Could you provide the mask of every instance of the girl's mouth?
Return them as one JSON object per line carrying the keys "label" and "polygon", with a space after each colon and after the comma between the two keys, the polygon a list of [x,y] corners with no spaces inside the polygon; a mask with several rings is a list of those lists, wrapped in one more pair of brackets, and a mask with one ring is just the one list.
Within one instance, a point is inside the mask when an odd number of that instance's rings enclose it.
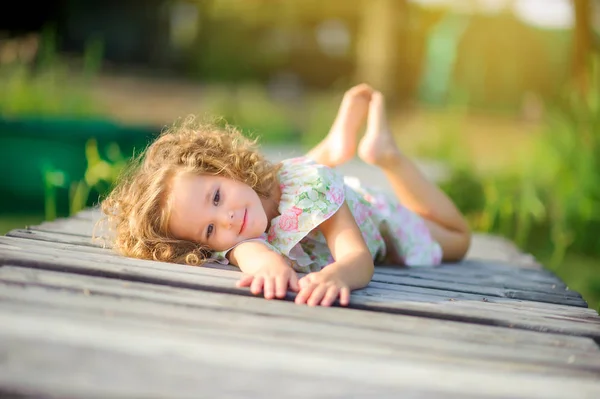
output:
{"label": "girl's mouth", "polygon": [[240,229],[239,234],[243,234],[242,233],[245,227],[247,219],[247,208],[244,212],[244,214],[242,222]]}

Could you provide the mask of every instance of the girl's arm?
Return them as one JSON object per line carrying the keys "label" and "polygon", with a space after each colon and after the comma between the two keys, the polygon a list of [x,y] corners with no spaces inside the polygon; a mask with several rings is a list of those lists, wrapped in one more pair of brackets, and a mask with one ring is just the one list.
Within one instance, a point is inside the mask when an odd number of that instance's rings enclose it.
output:
{"label": "girl's arm", "polygon": [[228,254],[228,258],[232,264],[238,266],[245,275],[237,283],[237,287],[250,287],[251,292],[256,295],[264,292],[265,299],[280,298],[285,297],[288,286],[294,291],[299,291],[297,275],[290,265],[282,255],[271,250],[263,243],[259,241],[249,241],[241,243],[232,249]]}
{"label": "girl's arm", "polygon": [[374,265],[372,256],[363,238],[360,230],[346,202],[345,201],[338,211],[331,217],[319,226],[320,230],[325,237],[333,257],[335,261],[318,272],[309,274],[300,280],[300,292],[296,298],[296,303],[306,303],[310,305],[318,305],[329,306],[340,296],[340,304],[345,305],[349,303],[350,290],[362,288],[370,282],[374,272]]}

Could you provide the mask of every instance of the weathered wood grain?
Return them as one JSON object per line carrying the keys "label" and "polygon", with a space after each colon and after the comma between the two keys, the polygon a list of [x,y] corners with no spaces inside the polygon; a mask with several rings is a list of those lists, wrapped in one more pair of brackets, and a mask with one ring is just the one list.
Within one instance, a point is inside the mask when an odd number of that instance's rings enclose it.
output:
{"label": "weathered wood grain", "polygon": [[[235,288],[233,281],[239,274],[231,272],[144,261],[109,255],[80,253],[58,248],[31,247],[29,241],[25,242],[8,237],[0,237],[0,262],[52,270],[59,270],[128,280],[166,284],[187,288],[249,295],[248,291]],[[592,337],[596,338],[600,337],[600,325],[597,320],[582,319],[581,323],[566,322],[555,317],[525,311],[517,312],[504,309],[501,304],[467,301],[443,301],[438,298],[430,299],[430,303],[415,301],[416,294],[397,292],[369,286],[353,293],[352,306],[357,308],[454,320],[467,322],[537,330]],[[22,251],[15,251],[16,245],[23,245]],[[5,247],[8,242],[10,247]]]}
{"label": "weathered wood grain", "polygon": [[[273,367],[267,370],[241,366],[238,363],[252,362],[252,359],[238,359],[230,364],[217,364],[206,358],[192,358],[188,356],[156,353],[130,353],[126,351],[78,345],[62,342],[0,336],[2,353],[13,358],[0,375],[0,388],[7,398],[15,397],[56,398],[95,398],[99,399],[128,398],[259,398],[269,397],[275,393],[284,392],[286,398],[340,398],[362,396],[393,397],[400,394],[406,397],[449,398],[476,397],[469,394],[436,391],[427,387],[417,388],[380,385],[336,377],[302,373]],[[80,367],[74,368],[73,363]]]}
{"label": "weathered wood grain", "polygon": [[96,232],[95,228],[96,228],[94,221],[83,219],[64,219],[60,218],[53,221],[47,221],[43,222],[39,225],[27,227],[30,228],[28,229],[52,232],[57,232],[65,234],[76,235],[88,237],[92,237]]}
{"label": "weathered wood grain", "polygon": [[95,240],[88,236],[76,235],[66,233],[47,231],[32,229],[14,229],[6,234],[6,236],[27,239],[31,239],[48,242],[69,244],[99,248],[103,248],[102,242]]}
{"label": "weathered wood grain", "polygon": [[[248,313],[231,315],[228,323],[223,323],[228,317],[222,314],[206,314],[194,308],[154,304],[150,307],[129,299],[104,297],[77,292],[78,297],[73,299],[73,292],[55,291],[46,296],[38,289],[20,286],[16,291],[28,294],[33,303],[23,301],[11,302],[3,300],[0,306],[0,323],[6,327],[2,333],[10,336],[31,338],[38,342],[47,341],[137,354],[159,353],[196,358],[220,365],[225,361],[223,348],[229,348],[225,357],[233,362],[237,359],[261,359],[260,364],[252,364],[253,369],[274,366],[286,371],[307,372],[334,377],[348,377],[347,368],[340,368],[342,362],[354,370],[360,364],[377,369],[385,365],[392,368],[421,367],[431,370],[453,370],[454,378],[458,378],[462,373],[472,375],[477,370],[485,370],[485,374],[513,378],[527,377],[528,384],[544,375],[563,382],[570,379],[579,383],[580,388],[597,381],[597,361],[595,357],[570,356],[565,359],[566,353],[552,360],[546,352],[537,352],[539,358],[512,364],[505,360],[510,350],[496,352],[493,361],[466,354],[464,363],[456,354],[456,346],[440,340],[438,347],[447,349],[441,353],[434,350],[427,355],[425,343],[418,345],[419,339],[376,332],[371,340],[366,336],[360,337],[360,331],[345,328],[334,332],[330,323],[322,325],[308,323],[296,325],[275,318],[245,317]],[[362,382],[377,384],[391,383],[380,376],[369,375],[361,378]],[[14,299],[16,293],[4,288],[1,295]],[[310,364],[319,364],[326,369],[310,370]],[[527,391],[527,387],[513,387],[513,393]],[[81,361],[74,360],[71,368],[81,368]],[[487,355],[491,357],[491,346],[487,346]],[[327,309],[317,308],[311,311],[322,311]],[[301,353],[300,366],[296,363]],[[466,389],[455,385],[454,389]],[[275,364],[269,361],[277,358]],[[411,372],[413,378],[420,379]],[[299,308],[289,304],[292,309]]]}
{"label": "weathered wood grain", "polygon": [[[511,299],[490,296],[486,297],[485,292],[479,295],[473,295],[438,289],[435,290],[399,285],[382,284],[375,281],[369,285],[373,288],[388,290],[392,290],[398,293],[403,293],[410,294],[413,301],[431,301],[468,299],[486,302],[504,302],[508,300],[515,306],[521,308],[550,309],[554,313],[561,314],[566,310],[568,314],[580,314],[584,312],[590,312],[590,314],[597,315],[593,310],[585,308],[581,312],[568,309],[563,306],[547,305],[547,304],[530,301],[514,301]],[[37,241],[32,249],[28,250],[39,251],[43,248],[53,249],[56,248],[73,252],[79,256],[85,256],[82,254],[97,254],[103,256],[116,258],[120,263],[127,262],[132,264],[145,265],[148,267],[157,267],[158,262],[147,262],[134,259],[125,259],[109,251],[105,251],[98,248],[80,247],[69,244],[58,244],[51,242],[41,241]],[[239,274],[239,269],[230,266],[216,265],[211,265],[211,267],[201,267],[202,273],[220,277],[238,278]],[[174,270],[185,273],[196,273],[200,269],[179,265],[171,265],[161,264],[160,268],[167,270]],[[10,242],[20,245],[22,248],[32,246],[31,242],[15,240],[11,238],[5,237],[0,239],[0,245]],[[229,271],[234,270],[238,273],[223,273],[211,270],[215,268]],[[381,294],[375,294],[377,297]]]}
{"label": "weathered wood grain", "polygon": [[[477,272],[481,275],[490,276],[481,271],[478,263],[474,263],[470,266],[470,272],[463,272],[454,265],[434,268],[435,272],[428,270],[430,276],[435,276],[443,271],[447,279],[452,281],[444,281],[437,278],[424,278],[423,268],[414,268],[414,274],[421,277],[414,277],[401,269],[394,271],[392,267],[378,267],[373,279],[374,287],[378,283],[394,283],[394,289],[409,292],[434,292],[430,290],[416,290],[407,287],[417,287],[437,290],[439,295],[456,299],[488,300],[493,301],[497,298],[510,298],[586,307],[588,306],[578,293],[564,289],[560,291],[555,290],[557,285],[565,286],[556,276],[549,276],[544,280],[521,285],[519,290],[507,287],[493,286],[478,282],[476,277],[469,277],[469,273]],[[46,242],[89,246],[96,247],[84,238],[55,233],[26,230],[16,230],[8,234],[12,237],[39,239]],[[100,253],[100,252],[83,248],[77,248],[78,251]],[[381,289],[386,285],[379,285]]]}
{"label": "weathered wood grain", "polygon": [[[557,277],[549,272],[541,271],[532,274],[528,269],[513,268],[511,264],[496,264],[496,270],[490,273],[489,266],[480,261],[467,260],[457,264],[449,264],[438,267],[434,267],[435,273],[431,272],[433,268],[404,268],[396,266],[378,266],[375,277],[384,278],[388,275],[410,277],[407,281],[416,281],[424,279],[443,282],[482,285],[491,287],[523,290],[544,287],[541,292],[550,292],[563,295],[568,295],[579,298],[581,297],[577,292],[566,290],[566,285]],[[95,247],[101,247],[100,242],[95,241],[88,237],[69,234],[31,229],[15,229],[7,234],[7,236],[33,239],[43,241]]]}
{"label": "weathered wood grain", "polygon": [[[76,319],[82,322],[100,320],[116,325],[134,325],[142,327],[148,331],[167,331],[174,334],[211,334],[259,343],[302,347],[310,351],[321,352],[331,350],[343,352],[348,356],[355,354],[394,359],[401,356],[403,361],[433,362],[439,365],[445,364],[449,367],[460,367],[475,366],[503,373],[508,370],[595,379],[600,373],[599,357],[583,353],[577,353],[559,348],[548,348],[544,351],[532,351],[527,349],[474,344],[422,337],[415,335],[401,335],[378,331],[336,326],[332,323],[316,323],[288,318],[268,318],[257,313],[243,314],[236,312],[216,311],[154,303],[150,304],[125,298],[114,298],[97,295],[83,298],[78,298],[63,292],[60,297],[42,292],[38,289],[31,289],[24,292],[12,293],[12,298],[4,299],[0,309],[2,313],[18,312],[23,318],[27,315],[34,321],[46,318],[59,319]],[[6,287],[6,292],[11,295],[12,287]]]}
{"label": "weathered wood grain", "polygon": [[[369,323],[360,328],[339,322],[335,315],[327,320],[313,320],[294,317],[296,306],[286,302],[287,311],[275,317],[265,315],[261,308],[262,303],[254,298],[245,298],[249,305],[254,307],[241,312],[221,296],[221,302],[214,303],[213,307],[197,306],[202,301],[195,301],[196,293],[173,288],[171,294],[180,300],[179,304],[163,294],[154,291],[153,286],[139,283],[123,289],[117,281],[83,276],[79,276],[78,284],[66,283],[60,273],[42,272],[37,274],[37,284],[23,284],[23,279],[13,278],[16,271],[13,267],[12,277],[2,273],[2,302],[8,307],[12,303],[23,307],[22,311],[34,312],[39,311],[47,315],[68,313],[79,319],[88,315],[110,315],[111,319],[123,318],[123,322],[140,321],[155,323],[172,328],[180,327],[186,329],[212,329],[223,334],[256,336],[271,341],[285,338],[300,343],[306,339],[312,345],[343,349],[344,345],[349,345],[348,351],[356,351],[373,354],[380,352],[382,356],[403,354],[404,359],[414,358],[429,359],[438,363],[447,362],[454,365],[475,362],[491,362],[487,368],[531,369],[540,372],[593,376],[600,375],[600,354],[597,350],[590,352],[566,348],[552,344],[544,346],[542,351],[522,344],[510,344],[489,334],[489,341],[483,345],[460,337],[458,329],[465,333],[464,325],[448,323],[447,328],[455,328],[453,336],[458,338],[427,336],[419,328],[407,329],[393,332],[375,329]],[[571,341],[577,341],[583,338],[567,337]],[[518,331],[522,335],[533,333]],[[85,291],[76,287],[84,285]],[[408,316],[400,316],[401,320]]]}
{"label": "weathered wood grain", "polygon": [[[436,271],[435,275],[437,280],[452,282],[458,277],[467,279],[472,278],[476,284],[484,283],[493,285],[498,283],[509,284],[528,284],[533,283],[542,284],[546,283],[553,284],[557,284],[558,287],[565,288],[566,286],[562,280],[552,273],[546,270],[534,270],[523,268],[516,268],[511,263],[503,262],[496,262],[494,263],[470,259],[466,259],[456,263],[449,263],[432,267]],[[381,274],[389,274],[397,276],[409,276],[415,278],[431,277],[430,268],[420,267],[414,267],[408,268],[404,267],[380,265],[378,271]]]}
{"label": "weathered wood grain", "polygon": [[275,345],[250,345],[246,342],[211,335],[203,338],[154,332],[150,334],[141,328],[109,324],[109,329],[98,323],[68,321],[71,328],[65,331],[55,319],[48,320],[48,336],[40,340],[34,326],[17,317],[12,318],[11,335],[0,334],[1,365],[0,383],[15,390],[57,397],[77,396],[110,398],[123,397],[267,397],[279,392],[288,397],[342,398],[358,396],[448,398],[462,397],[497,398],[519,397],[524,398],[560,398],[567,392],[583,398],[592,398],[598,395],[598,385],[593,381],[566,377],[546,378],[541,375],[525,373],[492,373],[476,369],[456,369],[421,363],[385,360],[374,357],[344,357],[331,352],[319,353]]}
{"label": "weathered wood grain", "polygon": [[[49,287],[68,290],[88,296],[101,292],[107,295],[137,298],[179,304],[187,304],[198,298],[203,299],[193,304],[217,308],[225,308],[232,311],[264,314],[271,306],[282,311],[278,313],[267,313],[274,316],[299,317],[316,317],[317,321],[344,323],[365,320],[365,324],[355,324],[370,329],[376,328],[381,329],[397,319],[388,317],[380,312],[368,312],[333,308],[326,311],[336,317],[322,319],[313,310],[305,311],[306,307],[297,307],[285,301],[264,301],[258,298],[250,298],[239,296],[226,296],[202,291],[188,290],[161,285],[123,281],[105,278],[25,268],[14,266],[2,266],[0,270],[0,281],[13,285]],[[541,335],[531,332],[509,329],[498,335],[498,330],[492,327],[474,325],[465,330],[464,324],[432,319],[424,319],[407,316],[399,316],[404,321],[391,324],[397,327],[391,331],[402,332],[411,331],[421,334],[426,330],[435,333],[435,337],[479,342],[484,343],[501,340],[510,335],[535,337],[535,344],[566,346],[568,342],[585,342],[584,351],[600,353],[600,349],[590,339],[547,334]],[[512,336],[507,342],[524,342]],[[445,330],[443,326],[452,326],[455,330]],[[490,336],[482,336],[486,330]],[[425,327],[434,323],[435,327]],[[497,334],[495,338],[490,335]],[[469,333],[475,332],[475,336]]]}
{"label": "weathered wood grain", "polygon": [[243,314],[259,314],[272,317],[286,317],[320,323],[329,323],[405,334],[409,333],[439,338],[484,344],[491,343],[525,346],[555,346],[583,352],[600,354],[600,349],[591,339],[552,334],[542,334],[512,329],[502,329],[502,334],[498,334],[498,328],[471,324],[467,329],[463,323],[399,315],[395,318],[380,312],[358,311],[352,309],[330,308],[324,310],[293,305],[285,301],[264,301],[259,298],[225,295],[202,291],[184,289],[161,285],[124,281],[107,278],[10,266],[0,266],[0,281],[24,287],[31,286],[50,287],[62,290],[68,290],[86,296],[102,295],[106,296],[136,298],[151,301],[194,306],[218,310],[222,309]]}

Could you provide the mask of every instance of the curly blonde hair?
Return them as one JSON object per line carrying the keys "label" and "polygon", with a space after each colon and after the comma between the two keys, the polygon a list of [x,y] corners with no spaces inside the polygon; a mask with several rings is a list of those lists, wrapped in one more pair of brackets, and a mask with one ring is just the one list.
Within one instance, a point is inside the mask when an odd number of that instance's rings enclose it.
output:
{"label": "curly blonde hair", "polygon": [[191,116],[161,133],[157,139],[138,156],[133,158],[113,189],[100,205],[104,216],[99,222],[108,226],[110,233],[102,238],[117,252],[130,257],[193,265],[202,265],[210,255],[210,249],[198,243],[175,238],[169,231],[170,202],[169,197],[173,178],[182,173],[221,176],[248,184],[261,198],[268,198],[273,187],[277,182],[277,172],[279,167],[267,161],[257,150],[257,141],[246,138],[235,128],[229,125],[222,127],[213,122],[203,123]]}

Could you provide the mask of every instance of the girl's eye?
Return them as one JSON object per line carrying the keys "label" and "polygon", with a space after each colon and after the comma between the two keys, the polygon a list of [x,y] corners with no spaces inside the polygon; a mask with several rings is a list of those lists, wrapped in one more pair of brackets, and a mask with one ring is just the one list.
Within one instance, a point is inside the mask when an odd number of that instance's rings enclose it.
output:
{"label": "girl's eye", "polygon": [[207,229],[207,235],[206,233],[207,239],[213,234],[214,230],[214,225],[212,224],[210,224]]}
{"label": "girl's eye", "polygon": [[213,204],[216,206],[219,204],[220,200],[220,189],[218,189],[215,193],[213,200]]}

